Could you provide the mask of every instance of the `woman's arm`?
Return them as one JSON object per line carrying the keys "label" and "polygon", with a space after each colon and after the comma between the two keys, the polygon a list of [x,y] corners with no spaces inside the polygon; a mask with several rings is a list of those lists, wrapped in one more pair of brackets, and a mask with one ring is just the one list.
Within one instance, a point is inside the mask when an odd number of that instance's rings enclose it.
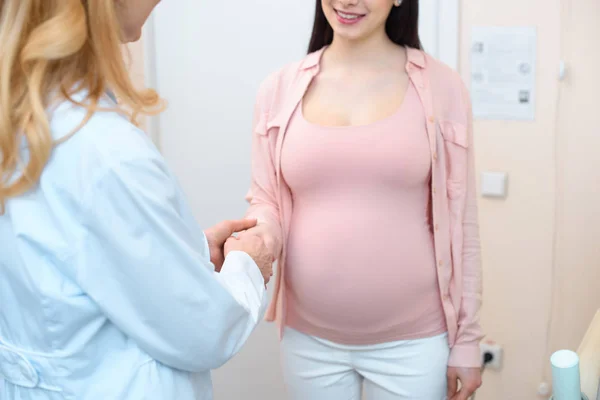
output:
{"label": "woman's arm", "polygon": [[269,107],[269,94],[273,91],[273,87],[276,77],[272,74],[261,86],[258,93],[254,111],[252,145],[252,159],[251,186],[245,198],[250,205],[245,216],[259,220],[257,226],[246,233],[260,235],[277,260],[281,255],[282,245],[282,230],[277,193],[277,183],[274,151],[275,138],[270,136],[267,127]]}
{"label": "woman's arm", "polygon": [[481,251],[479,231],[475,165],[473,139],[473,122],[471,102],[467,89],[463,85],[463,96],[465,107],[467,111],[468,153],[468,163],[466,200],[463,217],[463,257],[462,280],[462,300],[458,315],[458,329],[457,340],[452,350],[449,363],[450,366],[479,368],[481,364],[481,358],[479,344],[483,336],[479,321],[479,313],[482,302],[482,280]]}
{"label": "woman's arm", "polygon": [[173,368],[189,371],[203,371],[218,368],[239,351],[265,312],[266,298],[263,277],[253,260],[245,253],[233,252],[227,257],[220,274],[216,274],[210,262],[205,235],[195,224],[160,156],[156,155],[121,161],[104,172],[93,182],[84,200],[84,211],[81,217],[85,232],[77,247],[75,259],[78,283],[110,320],[154,359]]}

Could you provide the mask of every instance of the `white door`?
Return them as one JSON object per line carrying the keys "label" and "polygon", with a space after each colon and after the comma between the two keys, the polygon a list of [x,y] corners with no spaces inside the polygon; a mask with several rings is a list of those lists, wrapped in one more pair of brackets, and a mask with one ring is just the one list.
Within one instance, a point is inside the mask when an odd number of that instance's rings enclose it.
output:
{"label": "white door", "polygon": [[[249,184],[251,132],[251,122],[255,95],[259,84],[268,74],[286,63],[300,59],[306,52],[311,31],[314,6],[312,1],[279,1],[267,0],[237,1],[178,0],[161,2],[146,33],[147,68],[149,81],[169,103],[168,111],[152,120],[150,127],[171,167],[179,178],[200,224],[206,228],[221,220],[242,216],[246,208],[244,196]],[[241,354],[214,376],[216,398],[220,400],[254,399],[279,400],[285,398],[279,364],[278,342],[275,327],[270,324],[262,324]],[[429,52],[455,67],[457,55],[457,0],[422,0],[422,36],[425,47]],[[439,37],[446,39],[441,46]],[[439,12],[444,12],[444,18],[440,18]]]}

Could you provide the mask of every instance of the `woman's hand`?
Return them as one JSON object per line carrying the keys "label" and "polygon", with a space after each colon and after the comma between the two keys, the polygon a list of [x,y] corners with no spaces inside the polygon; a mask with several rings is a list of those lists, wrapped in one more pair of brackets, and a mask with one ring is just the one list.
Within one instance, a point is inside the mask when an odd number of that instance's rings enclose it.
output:
{"label": "woman's hand", "polygon": [[238,237],[230,237],[225,244],[225,256],[232,251],[241,251],[247,253],[255,262],[259,268],[264,280],[266,286],[273,274],[273,255],[264,243],[263,239],[258,236],[252,235],[245,235]]}
{"label": "woman's hand", "polygon": [[239,234],[238,237],[242,238],[248,235],[258,236],[263,240],[266,246],[273,255],[273,261],[274,263],[281,252],[281,245],[269,232],[267,226],[263,223],[257,223],[255,226]]}
{"label": "woman's hand", "polygon": [[[448,391],[447,395],[448,400],[468,400],[482,384],[481,373],[481,368],[469,368],[449,367],[447,372],[448,384]],[[460,391],[458,388],[458,383],[460,380]]]}
{"label": "woman's hand", "polygon": [[224,251],[224,247],[225,243],[234,233],[246,230],[254,227],[257,223],[257,219],[242,219],[244,220],[224,221],[204,231],[208,242],[211,260],[214,265],[217,272],[221,270],[225,258]]}

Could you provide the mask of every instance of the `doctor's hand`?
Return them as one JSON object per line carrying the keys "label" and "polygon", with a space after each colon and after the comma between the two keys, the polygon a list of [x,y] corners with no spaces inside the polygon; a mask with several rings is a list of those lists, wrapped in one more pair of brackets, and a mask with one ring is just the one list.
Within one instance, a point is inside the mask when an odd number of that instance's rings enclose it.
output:
{"label": "doctor's hand", "polygon": [[244,219],[240,220],[224,221],[204,231],[208,242],[211,260],[214,265],[217,272],[220,271],[224,262],[224,249],[225,243],[234,233],[246,230],[254,227],[257,222],[255,219]]}
{"label": "doctor's hand", "polygon": [[247,253],[255,262],[258,266],[263,277],[266,285],[269,281],[273,274],[273,255],[260,237],[252,235],[243,235],[245,236],[234,237],[230,237],[225,244],[225,257],[232,251],[241,251]]}
{"label": "doctor's hand", "polygon": [[[448,400],[468,400],[482,384],[481,372],[481,368],[467,368],[449,367],[447,372],[448,384]],[[460,391],[458,388],[458,383],[460,380]]]}

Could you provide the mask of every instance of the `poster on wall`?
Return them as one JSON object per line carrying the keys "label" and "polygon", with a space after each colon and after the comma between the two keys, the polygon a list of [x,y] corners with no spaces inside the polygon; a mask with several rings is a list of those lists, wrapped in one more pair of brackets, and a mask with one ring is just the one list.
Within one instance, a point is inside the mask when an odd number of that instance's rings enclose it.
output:
{"label": "poster on wall", "polygon": [[535,120],[535,93],[537,33],[535,27],[505,27],[477,26],[472,28],[471,53],[471,93],[473,105],[473,111],[475,119],[512,120],[531,121]]}

